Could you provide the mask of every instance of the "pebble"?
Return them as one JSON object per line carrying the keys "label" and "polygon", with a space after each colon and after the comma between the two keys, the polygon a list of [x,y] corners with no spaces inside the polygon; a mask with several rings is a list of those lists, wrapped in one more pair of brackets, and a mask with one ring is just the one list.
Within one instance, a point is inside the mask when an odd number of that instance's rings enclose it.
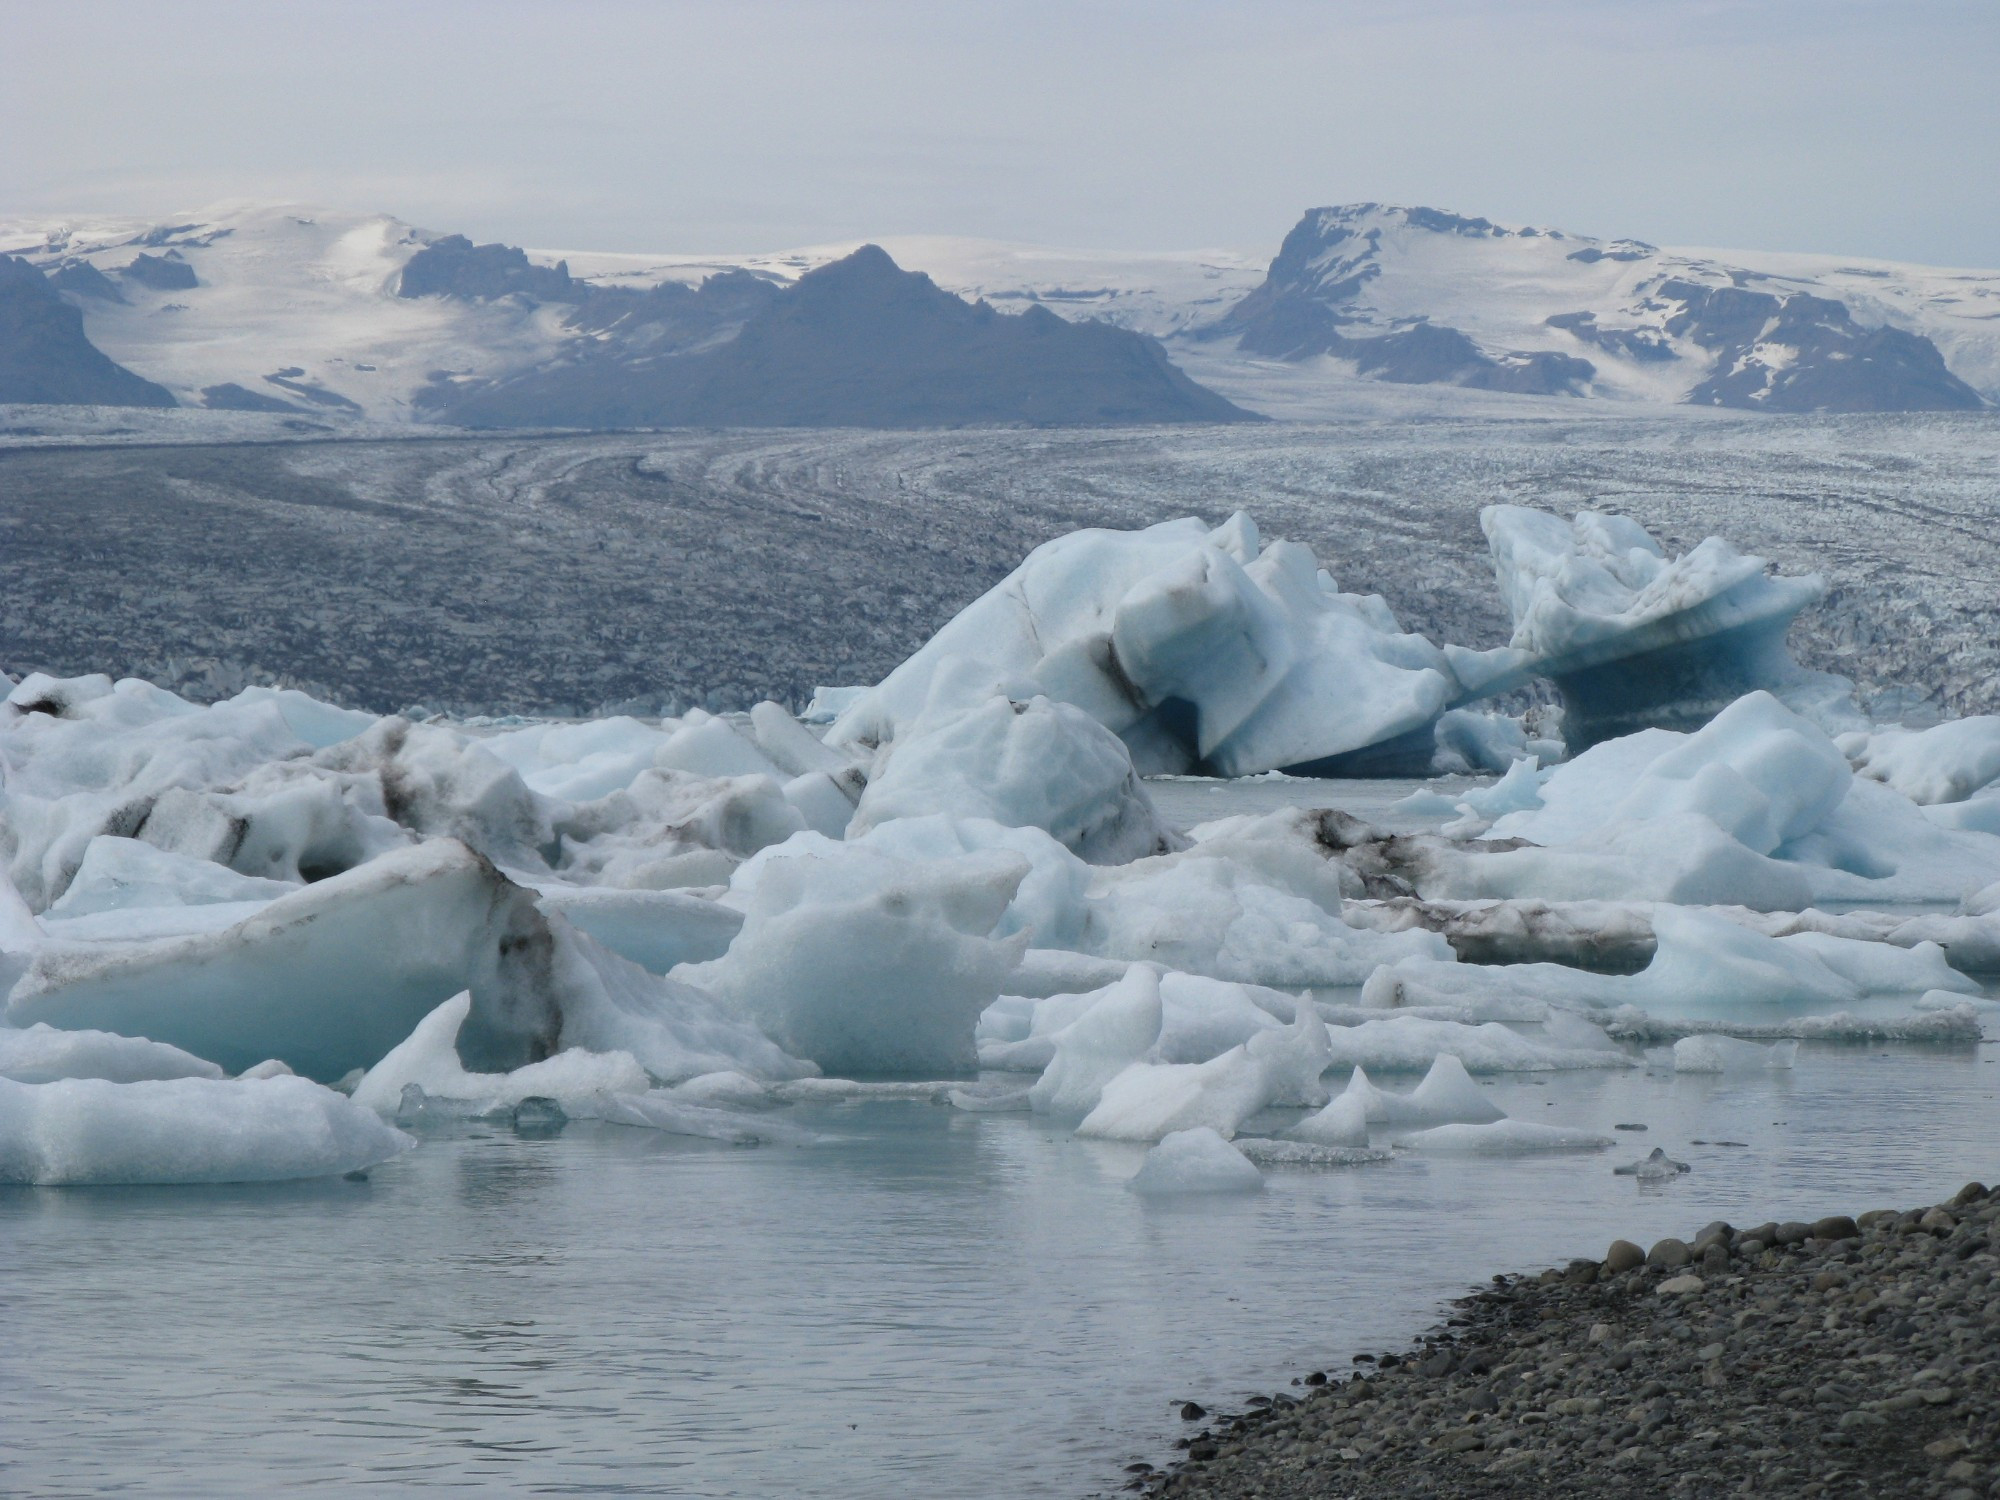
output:
{"label": "pebble", "polygon": [[1644,1251],[1633,1241],[1615,1241],[1601,1262],[1575,1261],[1536,1275],[1499,1276],[1466,1297],[1414,1347],[1232,1416],[1184,1406],[1207,1420],[1172,1468],[1128,1471],[1127,1488],[1149,1495],[1240,1500],[1546,1500],[1551,1495],[1638,1497],[1913,1495],[1932,1500],[1992,1500],[2000,1488],[2000,1196],[1972,1183],[1947,1203],[1737,1229],[1720,1223]]}

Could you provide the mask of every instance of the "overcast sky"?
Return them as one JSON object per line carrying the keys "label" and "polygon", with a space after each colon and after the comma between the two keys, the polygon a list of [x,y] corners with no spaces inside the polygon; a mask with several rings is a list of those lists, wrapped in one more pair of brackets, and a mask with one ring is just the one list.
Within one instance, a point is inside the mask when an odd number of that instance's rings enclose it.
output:
{"label": "overcast sky", "polygon": [[821,0],[180,0],[0,0],[0,217],[109,210],[157,217],[226,197],[274,198],[393,212],[426,227],[542,247],[737,252],[898,233],[944,233],[1107,248],[1272,247],[1306,206],[1377,198],[1655,243],[1817,251],[1992,267],[2000,256],[2000,0],[1232,0],[998,0],[982,5]]}

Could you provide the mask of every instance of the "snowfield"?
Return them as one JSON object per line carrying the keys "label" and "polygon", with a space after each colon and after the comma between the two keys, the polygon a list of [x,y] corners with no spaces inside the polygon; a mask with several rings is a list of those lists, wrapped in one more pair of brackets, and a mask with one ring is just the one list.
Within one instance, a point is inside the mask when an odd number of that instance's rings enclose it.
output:
{"label": "snowfield", "polygon": [[[1666,248],[1371,202],[1309,211],[1273,260],[1271,245],[1165,252],[1082,250],[934,236],[891,236],[878,241],[902,268],[929,274],[943,290],[1011,312],[1038,306],[1070,319],[1096,319],[1159,338],[1192,379],[1265,416],[1307,421],[1384,414],[1416,405],[1449,415],[1522,414],[1584,402],[1628,409],[1694,402],[1776,410],[1905,410],[2000,402],[2000,272],[1780,253]],[[284,403],[300,418],[344,427],[422,424],[421,392],[439,378],[493,380],[548,367],[609,334],[559,295],[398,295],[404,266],[443,234],[389,216],[292,204],[223,202],[165,224],[110,216],[0,221],[0,251],[79,280],[61,281],[98,349],[191,407]],[[637,291],[739,270],[782,286],[856,251],[858,241],[743,255],[528,250],[526,265],[566,268],[579,287]],[[1300,306],[1352,342],[1421,327],[1471,341],[1453,357],[1374,363],[1363,350],[1289,332]],[[1257,298],[1282,291],[1295,302],[1274,324],[1243,320]],[[1824,381],[1792,403],[1783,387],[1801,360]],[[1861,337],[1880,329],[1907,340],[1895,359]],[[1799,318],[1777,319],[1778,306],[1800,296]],[[1768,304],[1742,328],[1746,296]],[[1718,309],[1700,305],[1717,291],[1736,301]],[[158,275],[127,273],[143,255]]]}

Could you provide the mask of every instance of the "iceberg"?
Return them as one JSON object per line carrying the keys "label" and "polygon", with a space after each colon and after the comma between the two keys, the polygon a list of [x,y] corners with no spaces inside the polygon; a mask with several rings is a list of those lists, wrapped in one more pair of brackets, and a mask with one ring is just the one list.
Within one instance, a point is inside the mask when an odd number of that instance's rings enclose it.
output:
{"label": "iceberg", "polygon": [[1026,936],[992,937],[1028,870],[1025,859],[997,850],[937,861],[907,862],[860,844],[838,844],[817,835],[803,834],[741,867],[729,896],[745,912],[743,928],[720,960],[677,968],[672,977],[698,986],[792,1054],[835,1072],[952,1074],[977,1067],[975,1026],[1026,946]]}
{"label": "iceberg", "polygon": [[460,1062],[456,1042],[472,1006],[469,991],[450,998],[420,1022],[411,1035],[368,1070],[351,1095],[355,1103],[392,1118],[397,1115],[408,1089],[416,1088],[425,1104],[473,1117],[508,1111],[531,1097],[553,1099],[568,1118],[586,1118],[602,1112],[602,1099],[610,1094],[647,1092],[652,1082],[629,1052],[593,1053],[581,1048],[568,1048],[548,1058],[505,1073],[472,1073]]}
{"label": "iceberg", "polygon": [[1140,1169],[1127,1185],[1139,1195],[1158,1196],[1257,1190],[1263,1186],[1263,1175],[1237,1148],[1212,1128],[1197,1128],[1171,1133],[1148,1151]]}
{"label": "iceberg", "polygon": [[463,843],[444,837],[403,849],[281,898],[223,931],[151,942],[44,946],[7,1001],[6,1020],[20,1027],[40,1020],[67,1029],[96,1028],[170,1043],[236,1071],[275,1057],[308,1076],[328,1081],[379,1061],[443,1000],[468,987],[476,998],[462,1047],[486,1066],[514,1067],[554,1051],[562,1016],[540,973],[550,942],[548,925],[526,893]]}
{"label": "iceberg", "polygon": [[1613,1139],[1587,1130],[1508,1119],[1484,1124],[1449,1124],[1417,1132],[1402,1138],[1401,1145],[1424,1153],[1475,1156],[1510,1156],[1554,1152],[1598,1151],[1614,1145]]}
{"label": "iceberg", "polygon": [[1820,576],[1772,577],[1763,558],[1740,553],[1723,538],[1709,537],[1683,556],[1670,559],[1645,529],[1624,517],[1583,510],[1569,522],[1549,513],[1513,505],[1493,505],[1480,512],[1499,588],[1514,624],[1510,647],[1525,658],[1512,671],[1485,684],[1490,693],[1541,676],[1553,681],[1563,697],[1565,737],[1572,751],[1648,728],[1694,729],[1736,698],[1759,689],[1774,689],[1812,702],[1842,695],[1847,684],[1800,668],[1786,650],[1785,637],[1795,616],[1825,596],[1826,584]]}
{"label": "iceberg", "polygon": [[1920,805],[1961,804],[2000,779],[2000,715],[1979,715],[1913,731],[1900,725],[1842,735],[1837,742],[1859,775],[1887,785]]}
{"label": "iceberg", "polygon": [[[1219,528],[1186,518],[1131,532],[1086,529],[1045,543],[999,584],[961,612],[887,678],[843,709],[828,735],[835,745],[866,748],[891,743],[933,705],[937,684],[975,665],[989,682],[1009,681],[1084,711],[1126,742],[1141,772],[1207,770],[1232,777],[1276,769],[1335,774],[1390,767],[1427,768],[1434,749],[1432,723],[1465,690],[1443,650],[1401,630],[1381,598],[1341,593],[1307,548],[1280,540],[1264,546],[1249,518],[1239,512]],[[1479,653],[1465,653],[1471,667],[1490,670]]]}
{"label": "iceberg", "polygon": [[941,722],[919,719],[884,750],[853,815],[850,831],[858,834],[898,819],[936,814],[985,819],[1007,826],[1041,828],[1090,864],[1120,864],[1177,847],[1177,838],[1159,820],[1123,743],[1081,709],[1037,695],[1023,702],[997,696]]}
{"label": "iceberg", "polygon": [[64,1185],[262,1182],[343,1174],[371,1167],[409,1150],[415,1140],[342,1095],[301,1078],[281,1076],[252,1081],[191,1078],[131,1083],[79,1078],[30,1085],[0,1078],[0,1182]]}

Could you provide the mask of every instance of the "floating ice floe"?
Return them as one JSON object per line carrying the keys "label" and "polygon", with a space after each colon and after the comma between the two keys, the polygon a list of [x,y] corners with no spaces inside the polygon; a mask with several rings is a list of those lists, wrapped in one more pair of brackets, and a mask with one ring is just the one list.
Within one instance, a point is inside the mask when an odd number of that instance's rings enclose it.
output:
{"label": "floating ice floe", "polygon": [[1663,1148],[1655,1147],[1648,1155],[1633,1162],[1618,1166],[1613,1169],[1615,1175],[1633,1176],[1641,1181],[1662,1181],[1669,1180],[1692,1171],[1689,1164],[1669,1158]]}
{"label": "floating ice floe", "polygon": [[1581,1129],[1508,1119],[1482,1124],[1453,1124],[1438,1126],[1403,1137],[1400,1145],[1426,1153],[1479,1156],[1507,1156],[1554,1152],[1594,1151],[1609,1148],[1615,1142],[1609,1137]]}
{"label": "floating ice floe", "polygon": [[415,1144],[413,1139],[339,1093],[301,1078],[283,1076],[252,1081],[185,1078],[163,1081],[117,1082],[82,1077],[32,1085],[0,1079],[0,1182],[52,1185],[262,1182],[333,1175],[364,1169],[395,1157]]}
{"label": "floating ice floe", "polygon": [[1327,1027],[1311,1003],[1301,1003],[1291,1026],[1263,1033],[1204,1062],[1175,1064],[1134,1062],[1102,1085],[1097,1103],[1076,1128],[1080,1136],[1154,1142],[1173,1132],[1206,1126],[1227,1137],[1258,1112],[1271,1106],[1317,1103],[1326,1097],[1318,1081],[1330,1062]]}
{"label": "floating ice floe", "polygon": [[1263,1186],[1263,1177],[1255,1165],[1217,1131],[1203,1126],[1168,1134],[1149,1150],[1139,1171],[1128,1183],[1130,1190],[1141,1195],[1154,1196],[1258,1190]]}
{"label": "floating ice floe", "polygon": [[1650,727],[1695,728],[1748,691],[1771,688],[1820,699],[1843,697],[1848,684],[1797,667],[1783,640],[1795,615],[1824,596],[1826,584],[1819,576],[1781,577],[1769,575],[1764,558],[1742,554],[1720,537],[1709,537],[1683,556],[1670,559],[1645,529],[1624,517],[1583,510],[1567,523],[1553,514],[1518,506],[1494,505],[1480,512],[1501,594],[1515,625],[1510,646],[1523,657],[1506,681],[1543,677],[1554,682],[1563,696],[1565,737],[1573,750]]}
{"label": "floating ice floe", "polygon": [[1236,1138],[1232,1143],[1243,1156],[1254,1164],[1265,1167],[1322,1168],[1374,1164],[1394,1160],[1390,1149],[1293,1139],[1246,1136]]}
{"label": "floating ice floe", "polygon": [[1721,1035],[1704,1033],[1685,1037],[1675,1042],[1672,1051],[1673,1070],[1677,1073],[1713,1074],[1729,1072],[1790,1069],[1795,1064],[1798,1048],[1796,1039],[1762,1045]]}
{"label": "floating ice floe", "polygon": [[1438,1053],[1418,1087],[1407,1094],[1383,1090],[1373,1084],[1362,1067],[1355,1066],[1345,1091],[1324,1110],[1287,1133],[1294,1138],[1336,1144],[1359,1144],[1363,1142],[1334,1139],[1333,1132],[1346,1127],[1356,1114],[1365,1123],[1393,1129],[1423,1128],[1452,1123],[1482,1124],[1507,1117],[1470,1077],[1462,1060],[1452,1053]]}
{"label": "floating ice floe", "polygon": [[1646,914],[1656,942],[1647,966],[1635,975],[1603,974],[1547,963],[1492,966],[1408,960],[1377,970],[1363,990],[1363,1003],[1394,1011],[1408,1007],[1453,1004],[1481,1007],[1519,1019],[1536,1019],[1526,1006],[1553,1005],[1596,1011],[1629,1006],[1662,1016],[1769,1019],[1773,1012],[1807,1013],[1845,1007],[1870,999],[1914,1000],[1927,993],[1979,994],[1978,983],[1953,969],[1938,944],[1920,941],[1908,947],[1805,930],[1773,938],[1726,916],[1699,909],[1659,905]]}

